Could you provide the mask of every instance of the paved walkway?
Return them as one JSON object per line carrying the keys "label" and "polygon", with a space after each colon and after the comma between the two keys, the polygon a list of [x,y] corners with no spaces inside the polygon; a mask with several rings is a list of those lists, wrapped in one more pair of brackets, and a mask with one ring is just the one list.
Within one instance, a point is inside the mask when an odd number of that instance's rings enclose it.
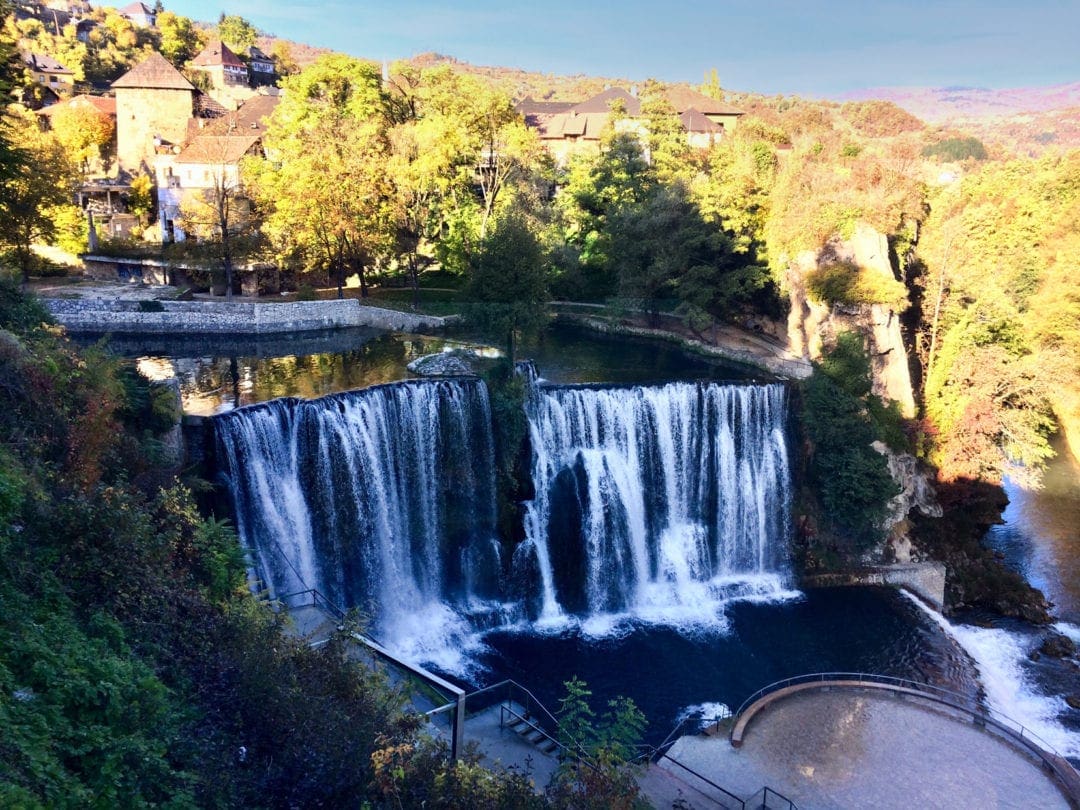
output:
{"label": "paved walkway", "polygon": [[[873,808],[877,810],[927,808],[986,810],[990,808],[1070,808],[1051,776],[1026,756],[997,737],[963,720],[915,702],[886,695],[845,692],[803,692],[780,701],[753,719],[740,749],[733,748],[726,737],[685,736],[677,741],[668,755],[742,798],[749,797],[766,785],[784,794],[804,810],[825,810],[829,808]],[[661,759],[659,767],[666,767],[686,782],[693,782],[676,766]],[[653,798],[657,806],[671,806],[664,795]],[[714,806],[690,801],[693,807]]]}

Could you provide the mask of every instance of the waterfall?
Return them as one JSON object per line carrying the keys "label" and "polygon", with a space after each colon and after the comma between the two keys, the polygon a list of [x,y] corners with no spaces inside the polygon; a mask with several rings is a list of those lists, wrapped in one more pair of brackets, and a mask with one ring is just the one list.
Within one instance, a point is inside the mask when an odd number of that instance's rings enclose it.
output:
{"label": "waterfall", "polygon": [[397,383],[310,401],[282,399],[240,409],[215,418],[219,463],[230,492],[240,538],[254,555],[263,586],[275,597],[314,587],[338,605],[358,608],[372,621],[371,631],[413,658],[432,660],[436,653],[460,647],[471,628],[465,618],[471,608],[498,594],[502,564],[495,529],[493,445],[488,391],[480,380],[442,380]]}
{"label": "waterfall", "polygon": [[526,405],[533,456],[534,499],[525,505],[525,539],[506,558],[496,531],[495,454],[491,409],[485,384],[475,379],[402,382],[313,400],[279,399],[214,417],[219,469],[231,497],[239,535],[253,555],[260,583],[274,597],[315,587],[338,605],[358,608],[368,619],[370,632],[405,658],[465,672],[484,629],[529,621],[531,627],[562,627],[572,620],[593,633],[626,619],[681,624],[723,622],[723,604],[732,599],[784,597],[786,545],[790,532],[790,490],[786,436],[787,405],[784,385],[675,384],[613,388],[541,386],[530,378]]}
{"label": "waterfall", "polygon": [[604,617],[627,617],[669,622],[713,622],[726,599],[784,595],[785,554],[790,530],[790,484],[786,430],[786,388],[781,385],[735,385],[684,383],[618,388],[537,386],[534,381],[528,405],[536,496],[526,511],[527,546],[541,572],[543,597],[537,619],[552,621],[567,613],[587,618],[600,630]]}

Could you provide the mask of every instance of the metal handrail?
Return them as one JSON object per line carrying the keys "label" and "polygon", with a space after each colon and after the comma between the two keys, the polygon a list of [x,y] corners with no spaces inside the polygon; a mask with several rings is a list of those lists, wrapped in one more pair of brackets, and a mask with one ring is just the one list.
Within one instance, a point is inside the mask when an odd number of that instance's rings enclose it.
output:
{"label": "metal handrail", "polygon": [[745,700],[734,715],[736,720],[729,738],[733,740],[738,721],[751,706],[765,696],[790,686],[820,682],[850,682],[854,685],[861,681],[869,685],[874,684],[914,693],[917,697],[938,703],[971,716],[974,721],[985,727],[990,726],[1039,757],[1045,767],[1055,775],[1073,796],[1074,800],[1080,799],[1080,772],[1050,744],[1018,721],[990,707],[980,706],[976,700],[951,690],[902,678],[871,673],[827,672],[802,675],[781,680],[760,689]]}
{"label": "metal handrail", "polygon": [[500,721],[501,723],[503,713],[508,714],[524,723],[563,750],[568,750],[565,744],[553,736],[542,727],[532,721],[527,717],[520,714],[507,705],[500,705]]}
{"label": "metal handrail", "polygon": [[[1056,756],[1062,756],[1050,744],[1017,721],[991,708],[974,708],[979,705],[975,699],[952,690],[903,678],[869,673],[835,672],[824,672],[796,676],[778,681],[759,689],[743,702],[733,716],[736,720],[755,702],[766,695],[789,686],[824,681],[862,681],[910,689],[957,709],[992,720],[999,726],[1016,734],[1020,737],[1034,741]],[[1008,724],[1015,726],[1018,731],[1011,729]]]}
{"label": "metal handrail", "polygon": [[[511,679],[506,679],[490,686],[477,690],[466,695],[466,707],[469,700],[487,692],[492,692],[501,688],[506,687],[509,694],[514,687],[519,690],[540,710],[545,714],[547,718],[552,724],[554,728],[560,729],[560,725],[558,721],[550,711],[527,689]],[[530,708],[526,705],[526,709]]]}
{"label": "metal handrail", "polygon": [[284,604],[288,607],[287,600],[299,596],[311,596],[312,600],[311,604],[316,607],[324,607],[331,611],[339,620],[344,620],[347,616],[347,612],[343,609],[331,601],[317,589],[313,588],[293,592],[279,596],[274,600]]}
{"label": "metal handrail", "polygon": [[684,770],[708,785],[731,799],[739,810],[745,810],[746,804],[742,799],[686,765],[664,754],[660,757],[666,759]]}
{"label": "metal handrail", "polygon": [[[532,692],[512,679],[506,679],[465,695],[464,700],[464,712],[468,717],[468,701],[480,695],[505,688],[506,692],[505,701],[510,702],[514,697],[513,690],[518,690],[525,696],[524,707],[527,714],[533,707],[544,714],[557,734],[564,735],[570,744],[563,742],[535,723],[529,723],[547,737],[555,742],[564,751],[572,754],[590,766],[595,767],[585,746],[573,737],[564,731],[558,720]],[[451,709],[456,704],[449,703],[426,712],[429,717]],[[503,706],[510,714],[518,715],[511,708]],[[523,717],[519,719],[529,722],[528,718]]]}

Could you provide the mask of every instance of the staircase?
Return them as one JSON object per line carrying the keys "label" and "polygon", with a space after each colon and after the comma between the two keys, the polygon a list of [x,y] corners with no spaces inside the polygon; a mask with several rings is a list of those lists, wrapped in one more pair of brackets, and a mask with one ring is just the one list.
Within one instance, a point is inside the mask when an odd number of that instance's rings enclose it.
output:
{"label": "staircase", "polygon": [[527,708],[512,700],[507,699],[500,704],[500,724],[505,728],[512,730],[520,737],[546,755],[557,756],[559,751],[562,747],[556,739],[541,727],[537,718],[529,712]]}

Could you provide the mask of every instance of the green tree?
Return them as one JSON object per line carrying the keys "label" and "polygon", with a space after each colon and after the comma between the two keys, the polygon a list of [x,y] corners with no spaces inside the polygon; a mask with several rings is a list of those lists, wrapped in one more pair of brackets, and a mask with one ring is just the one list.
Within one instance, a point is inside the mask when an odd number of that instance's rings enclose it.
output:
{"label": "green tree", "polygon": [[634,134],[612,132],[599,155],[578,157],[571,162],[563,178],[563,189],[556,201],[560,238],[573,252],[572,259],[561,268],[557,282],[560,292],[571,297],[594,299],[614,295],[618,287],[617,258],[612,251],[610,222],[619,212],[643,201],[653,186],[653,178],[639,140]]}
{"label": "green tree", "polygon": [[469,303],[469,318],[478,324],[506,338],[507,356],[513,362],[519,334],[537,331],[547,320],[546,307],[548,296],[543,251],[533,231],[521,217],[511,214],[498,221],[483,243],[463,295]]}
{"label": "green tree", "polygon": [[191,19],[168,11],[157,14],[156,25],[160,35],[160,52],[172,64],[179,69],[199,53],[204,46],[204,38]]}
{"label": "green tree", "polygon": [[52,209],[70,203],[77,171],[70,162],[66,151],[52,134],[41,131],[36,120],[28,115],[13,120],[11,134],[13,147],[22,159],[7,166],[10,173],[0,198],[0,239],[13,250],[25,285],[36,262],[32,248],[35,243],[48,241],[54,236],[56,228]]}
{"label": "green tree", "polygon": [[691,151],[686,134],[675,109],[668,99],[662,84],[654,80],[649,80],[645,84],[641,99],[641,116],[645,122],[651,169],[660,184],[687,183],[696,170],[690,159]]}
{"label": "green tree", "polygon": [[337,285],[340,296],[347,272],[359,273],[362,295],[367,295],[367,267],[392,251],[392,190],[386,170],[388,145],[379,76],[375,67],[341,55],[329,55],[284,82],[287,94],[270,119],[265,144],[271,161],[248,161],[244,174],[266,216],[263,230],[282,255],[299,256],[309,269],[323,269]]}
{"label": "green tree", "polygon": [[239,55],[246,55],[248,48],[255,44],[258,34],[256,28],[246,19],[238,15],[227,15],[222,12],[217,25],[218,36],[224,44]]}
{"label": "green tree", "polygon": [[607,711],[599,719],[589,703],[592,693],[585,682],[575,677],[565,683],[566,695],[561,699],[557,715],[560,739],[568,753],[548,788],[547,797],[555,808],[585,808],[589,810],[642,808],[648,806],[641,795],[630,764],[646,726],[645,717],[630,699],[622,697],[609,700]]}
{"label": "green tree", "polygon": [[840,550],[850,553],[873,547],[884,535],[882,524],[888,501],[900,491],[889,474],[885,457],[870,446],[875,441],[886,437],[871,415],[872,410],[885,411],[871,394],[870,365],[863,339],[854,333],[841,333],[836,344],[825,351],[813,374],[803,385],[802,428],[811,445],[809,475],[813,490],[820,501],[826,523]]}
{"label": "green tree", "polygon": [[765,226],[771,211],[771,191],[775,181],[777,161],[773,143],[758,135],[753,120],[740,124],[733,134],[718,141],[710,152],[707,172],[695,180],[692,187],[703,214],[708,220],[717,224],[733,236],[736,249],[749,255],[752,260],[763,260],[765,256]]}
{"label": "green tree", "polygon": [[[679,309],[693,328],[700,329],[717,319],[729,319],[741,310],[756,304],[764,308],[769,304],[768,297],[776,292],[766,269],[747,264],[745,258],[734,251],[731,239],[714,225],[707,222],[682,185],[658,187],[639,204],[625,207],[611,219],[611,251],[618,259],[619,290],[622,296],[639,300],[655,319],[664,299],[678,301]],[[767,308],[775,312],[776,304]]]}

